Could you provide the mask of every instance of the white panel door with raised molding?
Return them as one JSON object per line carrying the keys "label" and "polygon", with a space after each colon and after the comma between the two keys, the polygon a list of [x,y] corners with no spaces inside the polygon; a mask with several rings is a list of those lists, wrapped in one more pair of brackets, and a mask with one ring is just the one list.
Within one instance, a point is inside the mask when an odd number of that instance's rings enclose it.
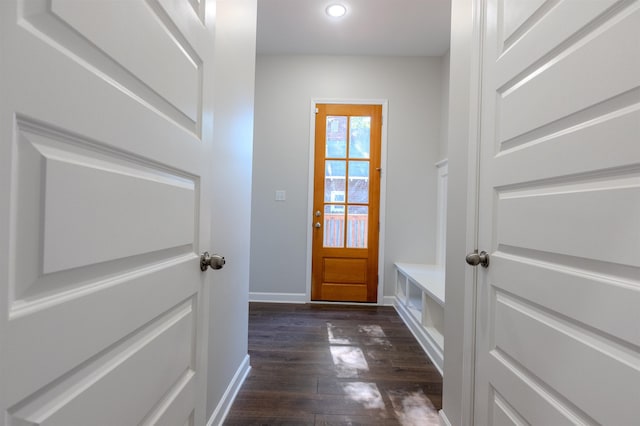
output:
{"label": "white panel door with raised molding", "polygon": [[214,3],[185,0],[80,1],[75,0],[2,0],[0,10],[0,274],[0,425],[124,425],[147,424],[185,425],[204,424],[207,298],[205,292],[213,276],[200,270],[199,254],[210,248],[209,202],[212,124],[212,100],[206,93],[211,84]]}
{"label": "white panel door with raised molding", "polygon": [[485,33],[483,42],[479,232],[478,249],[490,252],[489,268],[478,267],[478,313],[476,325],[476,353],[475,425],[560,425],[581,424],[638,425],[640,415],[640,1],[583,0],[483,0]]}

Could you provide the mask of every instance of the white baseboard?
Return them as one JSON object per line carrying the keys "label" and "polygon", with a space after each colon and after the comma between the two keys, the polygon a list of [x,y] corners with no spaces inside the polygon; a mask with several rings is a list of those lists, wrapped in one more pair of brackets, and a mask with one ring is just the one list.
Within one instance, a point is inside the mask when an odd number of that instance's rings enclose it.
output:
{"label": "white baseboard", "polygon": [[[307,295],[303,293],[275,293],[253,292],[249,292],[249,301],[252,302],[281,303],[298,303],[302,304],[307,303],[315,303],[312,301],[307,300]],[[396,300],[395,296],[384,296],[382,300],[382,306],[394,306]],[[319,303],[346,304],[356,304],[360,305],[363,303],[344,302],[346,303],[338,302],[316,302]],[[376,305],[375,303],[370,305]]]}
{"label": "white baseboard", "polygon": [[308,302],[306,293],[272,293],[250,292],[249,295],[249,302],[258,302],[281,303],[306,303]]}
{"label": "white baseboard", "polygon": [[444,410],[440,410],[439,413],[441,426],[452,426],[451,422],[450,422],[445,413]]}
{"label": "white baseboard", "polygon": [[217,426],[222,425],[238,393],[248,374],[251,369],[250,364],[250,358],[247,354],[245,358],[236,372],[229,385],[224,393],[222,398],[218,405],[207,422],[207,426]]}
{"label": "white baseboard", "polygon": [[395,296],[384,296],[383,299],[383,306],[395,306],[396,298]]}

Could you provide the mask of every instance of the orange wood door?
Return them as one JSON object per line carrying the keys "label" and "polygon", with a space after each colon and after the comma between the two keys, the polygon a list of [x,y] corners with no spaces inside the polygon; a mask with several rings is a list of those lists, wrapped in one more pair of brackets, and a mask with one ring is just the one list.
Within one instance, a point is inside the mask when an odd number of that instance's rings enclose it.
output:
{"label": "orange wood door", "polygon": [[380,168],[381,144],[382,106],[373,105],[317,104],[315,135],[314,192],[313,226],[312,283],[311,299],[315,301],[334,301],[377,302],[380,192]]}

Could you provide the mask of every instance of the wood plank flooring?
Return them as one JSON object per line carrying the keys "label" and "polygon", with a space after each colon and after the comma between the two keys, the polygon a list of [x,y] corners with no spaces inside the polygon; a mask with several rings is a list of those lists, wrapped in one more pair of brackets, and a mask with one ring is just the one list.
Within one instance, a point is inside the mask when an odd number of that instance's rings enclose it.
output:
{"label": "wood plank flooring", "polygon": [[269,425],[421,425],[439,425],[437,410],[441,409],[442,378],[392,307],[250,303],[249,350],[252,368],[233,405],[224,424],[228,426]]}

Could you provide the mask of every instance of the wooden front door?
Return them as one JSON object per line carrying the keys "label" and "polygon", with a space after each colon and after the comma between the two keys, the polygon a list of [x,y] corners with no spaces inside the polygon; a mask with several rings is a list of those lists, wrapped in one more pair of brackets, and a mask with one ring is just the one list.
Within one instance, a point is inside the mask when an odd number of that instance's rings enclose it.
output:
{"label": "wooden front door", "polygon": [[478,299],[475,410],[475,425],[549,425],[638,424],[640,413],[640,163],[640,1],[581,1],[528,2],[488,0],[483,6],[485,30],[483,47],[481,161],[478,249],[491,253],[488,268],[478,267]]}
{"label": "wooden front door", "polygon": [[208,299],[203,292],[214,275],[200,271],[199,253],[211,249],[208,210],[213,191],[210,184],[212,149],[212,96],[204,89],[212,85],[214,26],[211,16],[212,1],[1,1],[0,8],[0,230],[0,425],[205,425]]}
{"label": "wooden front door", "polygon": [[319,301],[377,302],[378,272],[379,206],[382,106],[375,105],[317,104],[315,140],[314,207],[311,220],[314,227],[312,266],[312,300]]}

